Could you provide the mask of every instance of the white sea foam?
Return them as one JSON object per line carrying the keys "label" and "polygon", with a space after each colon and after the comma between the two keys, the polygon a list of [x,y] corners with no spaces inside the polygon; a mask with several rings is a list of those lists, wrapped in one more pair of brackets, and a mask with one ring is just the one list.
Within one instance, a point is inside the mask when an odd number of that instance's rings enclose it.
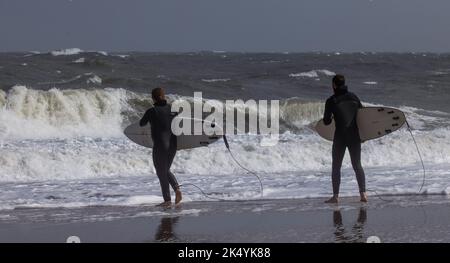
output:
{"label": "white sea foam", "polygon": [[430,71],[428,72],[432,75],[437,76],[444,76],[450,74],[450,69],[441,68],[441,69]]}
{"label": "white sea foam", "polygon": [[78,59],[77,59],[72,62],[74,63],[84,63],[85,62],[85,58],[83,57]]}
{"label": "white sea foam", "polygon": [[109,54],[107,52],[103,51],[92,51],[90,52],[94,52],[104,56],[108,56]]}
{"label": "white sea foam", "polygon": [[[131,177],[101,178],[82,180],[46,181],[40,182],[0,184],[0,195],[2,199],[0,210],[29,207],[38,208],[65,207],[79,207],[97,205],[119,205],[134,206],[156,204],[162,201],[158,179],[153,175],[143,175],[145,176]],[[240,173],[230,174],[212,174],[208,175],[190,174],[177,174],[178,179],[181,184],[186,184],[183,188],[183,202],[209,200],[197,189],[187,183],[192,183],[200,187],[212,197],[231,200],[244,199],[260,199],[259,182],[253,177],[240,171]],[[264,185],[264,199],[299,198],[324,197],[331,195],[330,171],[328,169],[323,171],[301,171],[286,173],[259,173]],[[367,185],[372,189],[376,189],[378,193],[383,193],[395,195],[417,193],[422,182],[422,176],[420,166],[408,166],[404,165],[400,168],[386,167],[364,167],[367,175]],[[436,165],[428,168],[424,190],[427,194],[450,195],[449,165]],[[352,169],[344,168],[342,171],[341,196],[357,196],[356,182]],[[152,216],[152,212],[144,216]]]}
{"label": "white sea foam", "polygon": [[54,56],[69,56],[78,55],[84,53],[96,53],[104,56],[108,56],[108,53],[104,51],[85,51],[81,49],[77,48],[70,48],[66,49],[63,49],[51,51],[49,53]]}
{"label": "white sea foam", "polygon": [[99,76],[95,75],[94,75],[87,80],[87,84],[102,84],[102,80]]}
{"label": "white sea foam", "polygon": [[365,81],[367,82],[363,82],[363,84],[370,85],[377,85],[378,83],[379,82],[371,81]]}
{"label": "white sea foam", "polygon": [[[0,194],[6,208],[33,205],[141,204],[155,202],[160,194],[157,179],[154,169],[151,163],[151,150],[132,143],[121,132],[127,124],[125,116],[134,111],[132,101],[149,95],[137,94],[122,89],[64,90],[53,89],[44,91],[17,86],[6,92],[0,91]],[[282,198],[324,196],[329,194],[329,170],[331,166],[331,143],[322,139],[310,129],[310,124],[322,117],[324,106],[322,102],[305,102],[298,98],[292,98],[280,104],[280,118],[290,129],[281,134],[279,144],[272,147],[264,147],[260,145],[261,136],[250,135],[228,136],[233,153],[242,165],[259,173],[263,179],[267,198]],[[378,186],[388,193],[412,192],[421,180],[419,161],[414,144],[405,127],[387,136],[363,144],[362,162],[366,169],[371,186]],[[209,146],[178,152],[172,168],[181,181],[199,184],[209,191],[225,188],[232,192],[231,198],[254,198],[258,196],[256,180],[233,162],[221,140]],[[450,117],[448,113],[408,107],[400,107],[406,114],[429,173],[427,191],[433,193],[445,192],[450,182],[447,166],[450,162]],[[351,193],[355,186],[349,158],[346,154],[343,165],[345,174],[349,175],[343,184],[343,195]],[[188,189],[186,200],[205,199],[194,189]],[[168,96],[172,99],[191,99],[188,97]],[[90,187],[86,180],[97,180]],[[120,179],[116,186],[107,185]],[[289,190],[292,184],[297,191]],[[141,182],[141,177],[151,181]],[[36,188],[43,192],[30,191]],[[112,192],[124,195],[117,197]],[[226,194],[217,197],[230,197]],[[374,104],[363,103],[369,107]]]}
{"label": "white sea foam", "polygon": [[29,51],[29,53],[24,55],[23,57],[31,57],[32,56],[41,54],[41,52],[37,51]]}
{"label": "white sea foam", "polygon": [[216,82],[227,82],[231,80],[232,79],[226,78],[221,78],[219,79],[202,79],[203,82],[213,83]]}
{"label": "white sea foam", "polygon": [[289,77],[300,77],[317,78],[318,76],[318,75],[317,71],[314,71],[313,69],[313,71],[297,73],[293,73],[289,74]]}
{"label": "white sea foam", "polygon": [[[155,174],[151,161],[151,150],[133,144],[123,137],[114,138],[94,139],[87,138],[54,140],[24,140],[16,142],[6,139],[2,145],[0,159],[2,175],[0,181],[6,182],[54,180],[69,180],[103,178],[127,177],[148,174]],[[324,140],[313,133],[306,133],[300,134],[286,133],[280,136],[280,142],[272,147],[263,147],[259,144],[261,137],[248,135],[242,136],[230,136],[229,139],[232,150],[242,164],[249,169],[266,174],[327,170],[331,165],[331,143]],[[403,129],[378,140],[366,142],[363,146],[363,166],[368,167],[399,167],[417,164],[418,160],[417,152],[407,130]],[[219,141],[211,146],[179,152],[171,169],[178,174],[196,174],[205,176],[225,174],[231,175],[242,172],[241,168],[235,165],[227,152],[223,142]],[[431,131],[415,131],[414,134],[426,164],[450,164],[450,143],[450,130],[443,128]],[[347,155],[343,166],[349,169],[350,163]],[[100,130],[106,135],[112,131]]]}
{"label": "white sea foam", "polygon": [[321,69],[323,70],[312,70],[307,72],[293,73],[289,74],[289,77],[300,78],[298,77],[314,78],[318,78],[320,74],[321,75],[328,76],[333,76],[337,74],[333,72],[325,69]]}
{"label": "white sea foam", "polygon": [[16,86],[7,92],[0,93],[0,122],[2,126],[7,127],[10,132],[7,137],[10,139],[34,139],[57,138],[71,138],[81,136],[101,137],[120,136],[122,119],[121,113],[126,107],[126,91],[121,89],[75,90],[65,90],[53,89],[45,91],[30,89],[23,86]]}
{"label": "white sea foam", "polygon": [[327,70],[318,70],[318,72],[322,73],[327,76],[335,76],[336,74],[337,73]]}
{"label": "white sea foam", "polygon": [[71,48],[67,49],[64,49],[52,51],[49,53],[54,56],[64,56],[77,55],[83,52],[84,51],[78,48]]}

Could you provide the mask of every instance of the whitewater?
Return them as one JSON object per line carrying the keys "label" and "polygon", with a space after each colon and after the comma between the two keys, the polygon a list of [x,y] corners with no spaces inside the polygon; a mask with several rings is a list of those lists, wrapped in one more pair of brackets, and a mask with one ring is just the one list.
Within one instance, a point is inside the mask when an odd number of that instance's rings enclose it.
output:
{"label": "whitewater", "polygon": [[[151,150],[137,145],[128,140],[122,132],[127,125],[139,119],[145,109],[151,106],[150,95],[122,89],[101,88],[91,89],[58,89],[40,90],[18,85],[0,94],[0,191],[2,199],[0,209],[11,209],[21,207],[74,207],[92,205],[135,205],[160,202],[160,188],[151,160]],[[260,146],[261,135],[229,135],[231,149],[241,164],[260,175],[265,189],[263,198],[295,198],[322,197],[330,194],[331,143],[322,139],[312,130],[312,126],[323,114],[323,101],[307,101],[294,97],[280,101],[280,142],[272,147]],[[260,198],[258,181],[233,162],[222,140],[209,146],[178,152],[172,168],[181,183],[194,183],[214,197],[233,200]],[[406,127],[390,135],[363,144],[362,162],[367,174],[368,187],[376,189],[381,193],[394,195],[416,193],[423,177],[417,153]],[[405,112],[424,159],[427,170],[426,184],[423,191],[428,194],[448,194],[450,190],[450,114],[439,111],[429,111],[404,105],[400,109]],[[342,195],[355,196],[356,183],[348,156],[344,158]],[[187,186],[184,190],[185,201],[209,200],[195,188]],[[168,95],[169,101],[180,100],[192,100],[189,96],[173,95]],[[367,107],[376,105],[366,102]]]}

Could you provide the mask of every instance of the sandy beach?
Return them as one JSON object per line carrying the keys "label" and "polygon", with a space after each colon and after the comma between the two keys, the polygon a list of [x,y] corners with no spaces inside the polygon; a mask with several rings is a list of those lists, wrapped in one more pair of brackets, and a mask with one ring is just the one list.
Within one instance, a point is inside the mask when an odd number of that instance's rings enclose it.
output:
{"label": "sandy beach", "polygon": [[167,209],[150,206],[141,206],[127,207],[115,206],[78,208],[26,209],[5,210],[0,212],[0,242],[65,242],[69,236],[77,236],[83,242],[366,242],[368,237],[375,236],[382,242],[450,242],[450,200],[445,196],[408,196],[390,197],[383,197],[384,201],[373,196],[370,204],[362,205],[354,198],[344,198],[340,205],[324,205],[322,199],[298,199],[208,202],[187,202],[178,207]]}

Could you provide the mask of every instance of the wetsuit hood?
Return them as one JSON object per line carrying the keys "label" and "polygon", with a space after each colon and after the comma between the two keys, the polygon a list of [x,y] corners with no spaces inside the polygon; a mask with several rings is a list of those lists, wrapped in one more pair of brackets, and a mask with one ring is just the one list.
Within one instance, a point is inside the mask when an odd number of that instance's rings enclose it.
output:
{"label": "wetsuit hood", "polygon": [[334,94],[338,96],[341,95],[342,95],[348,92],[348,87],[345,85],[339,87],[335,89],[334,90]]}
{"label": "wetsuit hood", "polygon": [[161,100],[156,102],[153,104],[156,106],[163,106],[167,105],[167,101],[165,100]]}

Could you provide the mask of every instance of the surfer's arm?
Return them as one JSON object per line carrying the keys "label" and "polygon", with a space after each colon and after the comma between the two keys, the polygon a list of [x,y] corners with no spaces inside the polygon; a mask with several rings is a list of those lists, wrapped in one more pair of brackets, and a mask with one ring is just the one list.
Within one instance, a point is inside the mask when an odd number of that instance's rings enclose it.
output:
{"label": "surfer's arm", "polygon": [[329,99],[326,101],[324,114],[323,121],[325,125],[327,125],[331,124],[332,120],[332,104],[331,106],[332,100]]}
{"label": "surfer's arm", "polygon": [[141,119],[139,123],[141,127],[145,126],[146,124],[150,122],[150,112],[151,111],[147,110],[144,115]]}

